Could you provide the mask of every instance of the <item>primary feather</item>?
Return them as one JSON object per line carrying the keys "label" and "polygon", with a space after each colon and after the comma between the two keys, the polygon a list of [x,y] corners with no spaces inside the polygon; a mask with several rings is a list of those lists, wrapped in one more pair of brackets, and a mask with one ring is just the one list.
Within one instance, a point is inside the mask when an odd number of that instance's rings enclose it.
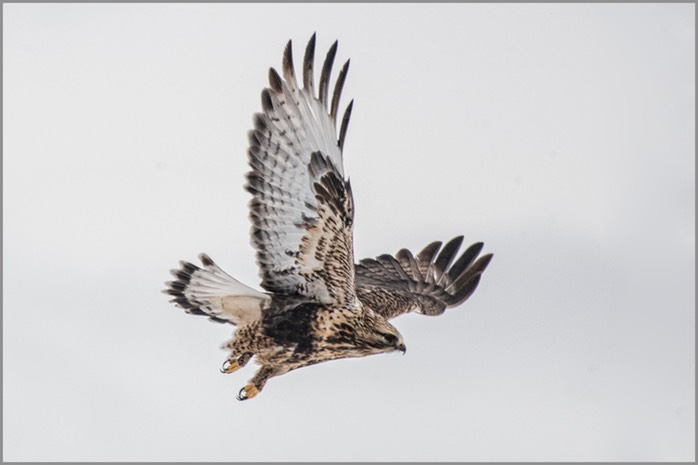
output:
{"label": "primary feather", "polygon": [[402,249],[395,255],[382,255],[374,259],[368,258],[362,260],[355,267],[357,292],[360,300],[385,317],[392,318],[408,312],[415,312],[428,315],[442,314],[445,309],[459,305],[473,293],[479,284],[480,277],[492,258],[492,254],[487,254],[474,261],[482,248],[482,243],[473,244],[463,252],[454,265],[450,267],[463,241],[463,235],[450,240],[442,249],[442,242],[438,241],[430,243],[419,252],[416,257],[407,249]]}

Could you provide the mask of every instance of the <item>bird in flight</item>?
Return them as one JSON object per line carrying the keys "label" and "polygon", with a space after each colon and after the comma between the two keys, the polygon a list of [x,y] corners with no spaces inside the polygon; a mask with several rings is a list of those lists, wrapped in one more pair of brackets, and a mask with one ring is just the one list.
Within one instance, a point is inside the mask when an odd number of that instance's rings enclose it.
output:
{"label": "bird in flight", "polygon": [[207,316],[210,320],[237,326],[234,337],[221,347],[230,353],[221,370],[229,374],[243,367],[253,358],[261,367],[237,395],[238,400],[251,399],[262,390],[269,379],[295,369],[325,361],[406,350],[404,338],[388,320],[409,312],[435,316],[465,301],[475,290],[493,254],[480,255],[483,243],[474,243],[458,255],[464,237],[458,236],[444,244],[440,241],[432,242],[415,255],[406,249],[355,262],[353,247],[354,204],[351,185],[343,169],[343,147],[353,102],[349,103],[340,121],[338,111],[341,93],[348,72],[349,60],[341,67],[330,97],[330,79],[338,43],[332,45],[325,58],[316,88],[314,73],[315,37],[314,33],[305,50],[301,76],[296,77],[290,40],[284,49],[281,76],[273,67],[269,71],[269,85],[261,94],[262,112],[254,115],[254,128],[249,133],[248,161],[251,169],[246,176],[246,188],[250,193],[251,242],[255,249],[263,293],[248,287],[227,274],[205,254],[200,255],[201,266],[180,261],[180,268],[170,271],[176,279],[167,283],[164,292],[174,298],[170,301],[191,314]]}

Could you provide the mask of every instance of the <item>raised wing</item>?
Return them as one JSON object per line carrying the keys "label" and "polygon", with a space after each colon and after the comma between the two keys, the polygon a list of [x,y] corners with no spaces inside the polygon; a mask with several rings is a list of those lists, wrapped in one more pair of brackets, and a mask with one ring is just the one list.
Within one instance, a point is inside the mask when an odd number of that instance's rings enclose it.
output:
{"label": "raised wing", "polygon": [[373,259],[363,259],[355,267],[357,294],[361,302],[388,319],[411,311],[428,315],[438,315],[444,312],[446,308],[457,306],[468,298],[478,286],[481,275],[491,260],[493,254],[487,254],[477,258],[483,247],[482,243],[473,244],[461,254],[457,261],[453,262],[463,241],[463,235],[450,240],[442,249],[442,242],[438,241],[428,245],[415,257],[408,249],[402,249],[394,256],[386,254]]}
{"label": "raised wing", "polygon": [[328,86],[337,46],[336,41],[329,50],[322,69],[317,97],[315,92],[313,75],[315,40],[314,34],[306,47],[303,65],[302,88],[297,84],[293,62],[291,41],[287,44],[283,58],[283,79],[272,67],[269,72],[270,87],[262,91],[263,112],[254,115],[255,129],[249,132],[249,163],[252,169],[247,175],[247,189],[254,195],[249,207],[252,222],[251,241],[256,250],[262,288],[270,292],[289,295],[303,295],[320,302],[341,304],[354,299],[354,273],[352,227],[353,219],[353,200],[349,182],[344,180],[342,150],[353,101],[347,108],[337,134],[337,110],[349,62],[344,65],[335,84],[332,100],[328,103]]}

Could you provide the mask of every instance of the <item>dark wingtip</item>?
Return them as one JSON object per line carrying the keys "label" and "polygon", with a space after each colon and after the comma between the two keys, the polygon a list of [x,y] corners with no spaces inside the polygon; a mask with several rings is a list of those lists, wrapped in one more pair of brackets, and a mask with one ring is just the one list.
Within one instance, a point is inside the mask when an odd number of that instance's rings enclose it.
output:
{"label": "dark wingtip", "polygon": [[295,76],[293,60],[292,49],[292,40],[289,40],[286,45],[284,50],[282,64],[282,71],[287,79],[293,79]]}
{"label": "dark wingtip", "polygon": [[193,264],[188,262],[182,261],[179,262],[179,263],[182,270],[190,274],[194,273],[196,271],[200,270],[200,268]]}
{"label": "dark wingtip", "polygon": [[491,261],[493,257],[494,253],[489,253],[484,255],[477,260],[473,266],[473,268],[477,269],[479,272],[483,272],[487,267]]}
{"label": "dark wingtip", "polygon": [[469,278],[467,282],[457,291],[453,297],[451,302],[449,302],[449,307],[458,306],[470,297],[474,292],[477,288],[481,279],[481,273],[477,273]]}
{"label": "dark wingtip", "polygon": [[253,116],[253,124],[255,129],[253,130],[256,131],[263,132],[267,130],[267,125],[265,120],[263,114],[259,113],[255,113]]}
{"label": "dark wingtip", "polygon": [[340,130],[338,144],[341,152],[343,149],[344,143],[348,126],[348,125],[353,107],[354,100],[352,99],[346,109],[343,118]]}
{"label": "dark wingtip", "polygon": [[443,261],[448,263],[441,263],[444,270],[449,266],[458,251],[462,245],[464,238],[463,234],[455,237],[446,243],[443,248],[437,260]]}
{"label": "dark wingtip", "polygon": [[317,34],[313,33],[306,47],[303,63],[303,83],[304,87],[308,89],[312,92],[313,88],[313,82],[314,78],[313,73],[314,56],[315,52],[316,35]]}
{"label": "dark wingtip", "polygon": [[276,92],[282,92],[282,80],[280,76],[276,70],[272,66],[269,70],[269,79],[270,87]]}
{"label": "dark wingtip", "polygon": [[273,105],[269,89],[264,89],[261,94],[261,101],[264,111],[270,111],[273,109]]}
{"label": "dark wingtip", "polygon": [[450,280],[453,281],[459,278],[462,273],[468,269],[468,268],[479,254],[482,249],[484,244],[481,242],[477,242],[467,248],[450,268],[447,273]]}
{"label": "dark wingtip", "polygon": [[453,261],[464,240],[464,236],[460,235],[453,238],[444,245],[434,262],[434,269],[436,273],[436,283],[440,284],[443,277],[446,271]]}
{"label": "dark wingtip", "polygon": [[211,258],[206,254],[202,252],[199,256],[199,258],[203,265],[207,267],[209,266],[213,266],[215,264]]}
{"label": "dark wingtip", "polygon": [[418,261],[431,262],[441,247],[443,241],[433,241],[433,242],[424,247],[417,255],[416,258]]}
{"label": "dark wingtip", "polygon": [[341,69],[335,85],[335,88],[333,94],[331,107],[330,114],[331,118],[336,120],[337,113],[341,96],[342,90],[348,71],[350,60],[347,60],[343,67]]}
{"label": "dark wingtip", "polygon": [[[493,254],[489,253],[482,256],[472,263],[474,256],[469,260],[472,264],[468,263],[466,267],[450,286],[446,287],[446,291],[454,295],[453,299],[454,303],[450,305],[457,305],[467,299],[474,291],[478,284],[481,276],[491,261]],[[470,247],[469,250],[475,246],[482,243],[478,243]]]}
{"label": "dark wingtip", "polygon": [[335,41],[329,50],[327,54],[324,62],[319,84],[319,98],[327,110],[328,86],[332,68],[336,54],[338,45],[338,41]]}

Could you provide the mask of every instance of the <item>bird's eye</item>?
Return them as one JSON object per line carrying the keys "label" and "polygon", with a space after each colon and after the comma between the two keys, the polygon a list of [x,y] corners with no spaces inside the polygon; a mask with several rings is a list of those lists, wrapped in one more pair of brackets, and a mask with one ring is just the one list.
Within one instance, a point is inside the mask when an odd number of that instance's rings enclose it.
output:
{"label": "bird's eye", "polygon": [[394,335],[392,334],[382,333],[382,335],[386,342],[391,345],[395,345],[398,341],[398,338]]}

